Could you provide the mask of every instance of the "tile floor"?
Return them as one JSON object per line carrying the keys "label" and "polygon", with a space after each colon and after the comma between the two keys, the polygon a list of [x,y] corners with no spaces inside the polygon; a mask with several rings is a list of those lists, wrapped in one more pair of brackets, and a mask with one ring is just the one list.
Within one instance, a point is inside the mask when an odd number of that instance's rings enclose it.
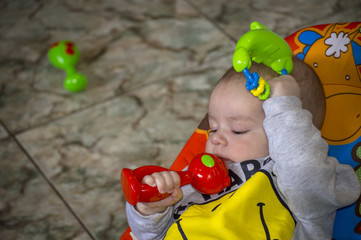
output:
{"label": "tile floor", "polygon": [[[259,21],[284,37],[302,27],[322,23],[361,20],[361,1],[337,0],[294,1],[280,0],[84,0],[75,1],[37,0],[1,0],[0,6],[0,233],[1,239],[118,239],[127,226],[119,177],[122,167],[134,168],[142,165],[153,164],[169,167],[188,138],[206,113],[208,96],[216,81],[231,64],[232,55],[236,40],[249,29],[251,21]],[[74,41],[80,49],[81,55],[77,70],[87,76],[89,82],[85,91],[76,94],[67,92],[62,86],[65,73],[53,67],[47,57],[48,48],[55,42],[64,39]]]}

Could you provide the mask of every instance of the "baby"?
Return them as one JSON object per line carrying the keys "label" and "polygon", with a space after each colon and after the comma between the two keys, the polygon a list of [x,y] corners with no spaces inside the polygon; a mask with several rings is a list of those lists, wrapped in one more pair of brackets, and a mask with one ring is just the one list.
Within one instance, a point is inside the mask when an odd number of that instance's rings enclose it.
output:
{"label": "baby", "polygon": [[[328,146],[320,133],[325,111],[325,100],[321,84],[313,71],[299,59],[293,57],[294,69],[290,75],[280,76],[262,64],[252,63],[251,72],[257,71],[271,85],[271,94],[269,100],[261,101],[245,89],[246,77],[232,68],[221,78],[210,96],[208,118],[210,129],[205,151],[219,157],[227,164],[232,182],[231,186],[224,189],[221,193],[212,195],[203,195],[189,185],[180,188],[180,179],[177,173],[172,171],[157,173],[144,177],[143,182],[151,186],[157,187],[160,193],[172,193],[168,198],[155,202],[139,203],[134,206],[127,204],[127,218],[133,233],[139,239],[206,239],[210,238],[223,239],[301,239],[331,239],[334,219],[337,209],[348,205],[356,201],[360,193],[360,184],[351,166],[339,164],[335,158],[327,156]],[[222,223],[213,224],[209,212],[218,212],[228,220]],[[211,211],[199,210],[215,204]],[[268,218],[266,212],[278,207]],[[262,198],[253,204],[253,198]],[[208,216],[202,219],[203,214]]]}

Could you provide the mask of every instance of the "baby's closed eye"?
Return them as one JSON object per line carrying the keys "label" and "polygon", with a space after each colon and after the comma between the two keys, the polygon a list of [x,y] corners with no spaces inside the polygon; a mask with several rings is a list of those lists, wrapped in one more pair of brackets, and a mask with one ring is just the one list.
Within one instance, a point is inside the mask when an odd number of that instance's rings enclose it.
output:
{"label": "baby's closed eye", "polygon": [[239,135],[245,134],[249,131],[247,130],[243,130],[245,131],[232,131],[234,134]]}

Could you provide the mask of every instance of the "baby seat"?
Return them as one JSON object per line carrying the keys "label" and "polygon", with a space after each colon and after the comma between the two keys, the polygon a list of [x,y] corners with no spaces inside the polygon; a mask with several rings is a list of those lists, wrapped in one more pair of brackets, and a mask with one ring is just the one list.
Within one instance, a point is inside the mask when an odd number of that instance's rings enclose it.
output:
{"label": "baby seat", "polygon": [[[326,97],[326,114],[324,123],[321,131],[323,136],[329,144],[329,155],[337,158],[340,163],[351,165],[355,170],[361,182],[361,68],[361,22],[353,22],[349,23],[325,24],[304,28],[285,38],[295,55],[312,67],[319,77],[323,85]],[[336,215],[333,238],[335,240],[361,239],[361,197],[357,202],[352,205],[339,210]],[[183,170],[197,154],[204,152],[207,139],[208,122],[206,115],[181,151],[171,167],[174,170]],[[120,240],[132,240],[130,227],[122,236]]]}

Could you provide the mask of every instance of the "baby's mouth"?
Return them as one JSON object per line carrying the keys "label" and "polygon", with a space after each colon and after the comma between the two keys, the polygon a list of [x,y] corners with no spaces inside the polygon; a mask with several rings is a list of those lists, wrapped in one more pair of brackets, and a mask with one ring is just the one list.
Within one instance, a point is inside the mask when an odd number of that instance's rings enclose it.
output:
{"label": "baby's mouth", "polygon": [[223,162],[227,163],[232,162],[232,161],[228,159],[218,155],[216,156],[219,157]]}

